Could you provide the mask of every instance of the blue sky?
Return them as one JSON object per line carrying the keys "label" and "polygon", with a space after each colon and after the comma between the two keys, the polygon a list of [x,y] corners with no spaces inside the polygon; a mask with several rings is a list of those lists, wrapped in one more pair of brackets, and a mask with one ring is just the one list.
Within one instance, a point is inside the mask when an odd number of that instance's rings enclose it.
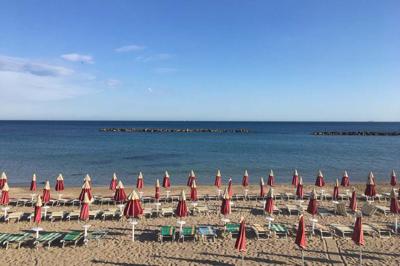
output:
{"label": "blue sky", "polygon": [[277,1],[0,1],[0,119],[91,119],[134,120],[271,120],[400,121],[400,1],[307,1],[281,0]]}

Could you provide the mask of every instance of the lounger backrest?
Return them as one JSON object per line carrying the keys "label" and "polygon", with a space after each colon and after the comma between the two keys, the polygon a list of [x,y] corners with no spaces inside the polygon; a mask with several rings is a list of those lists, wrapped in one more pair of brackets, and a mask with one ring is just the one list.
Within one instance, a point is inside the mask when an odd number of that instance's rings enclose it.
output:
{"label": "lounger backrest", "polygon": [[344,202],[340,202],[342,203],[337,204],[337,208],[336,212],[340,215],[347,216],[346,206]]}

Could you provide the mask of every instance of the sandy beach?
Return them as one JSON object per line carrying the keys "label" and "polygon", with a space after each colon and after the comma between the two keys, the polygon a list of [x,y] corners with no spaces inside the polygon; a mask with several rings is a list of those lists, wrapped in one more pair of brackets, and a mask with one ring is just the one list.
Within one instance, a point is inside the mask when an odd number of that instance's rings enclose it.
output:
{"label": "sandy beach", "polygon": [[[155,217],[142,218],[136,227],[135,242],[131,240],[131,226],[126,218],[118,220],[90,220],[91,230],[103,229],[108,231],[108,235],[97,243],[93,240],[86,246],[79,242],[76,247],[72,246],[60,247],[56,240],[49,249],[40,247],[36,249],[28,243],[19,249],[11,247],[7,250],[0,248],[2,265],[67,265],[241,265],[240,255],[234,248],[235,239],[218,235],[215,241],[195,241],[189,240],[182,242],[166,240],[161,244],[157,237],[159,227],[163,225],[177,225],[177,217]],[[256,239],[250,227],[253,223],[266,224],[260,202],[237,200],[234,205],[232,214],[227,217],[233,222],[239,222],[240,217],[244,215],[248,227],[247,234],[247,250],[243,265],[273,264],[271,265],[301,265],[301,254],[294,242],[294,234],[287,238],[273,237],[266,239]],[[349,238],[337,237],[330,239],[322,239],[318,236],[307,237],[308,244],[305,254],[306,265],[356,265],[358,261],[358,249]],[[387,238],[365,235],[366,244],[363,250],[363,265],[398,265],[400,261],[398,255],[398,235]],[[84,222],[72,221],[44,221],[39,225],[46,231],[67,232],[71,230],[82,230]],[[223,227],[222,216],[212,211],[209,215],[191,215],[185,219],[187,225],[209,224],[222,231]],[[0,224],[0,232],[30,232],[34,225],[27,221],[13,222]],[[316,217],[320,225],[328,225],[335,223],[350,225],[354,224],[354,216],[350,215],[346,217],[335,215]],[[283,214],[274,216],[274,223],[285,224],[289,227],[298,223],[298,216]],[[371,217],[364,217],[363,223],[373,223],[394,222],[393,216],[377,213]],[[29,197],[30,191],[24,188],[11,188],[10,193],[11,198],[20,197]],[[79,196],[80,188],[67,188],[63,193],[63,198],[73,198]],[[49,208],[48,212],[78,210],[80,206],[55,206]],[[94,187],[93,194],[97,196],[111,196],[111,191],[104,187]],[[218,210],[222,201],[199,201],[199,205],[206,205],[212,210]],[[213,186],[202,186],[198,188],[199,195],[210,194],[217,194]],[[32,206],[11,207],[10,211],[33,212]],[[289,185],[280,185],[274,188],[276,194],[285,191],[294,191]],[[90,210],[116,208],[114,206],[91,204]],[[188,192],[188,187],[172,187],[170,195],[177,195],[183,188]],[[319,203],[328,209],[333,209],[332,201],[326,200]],[[144,191],[144,195],[153,196],[154,188],[147,186]],[[259,186],[250,186],[248,194],[258,194]],[[378,187],[378,192],[387,192],[391,190],[388,185],[382,185]],[[283,209],[288,200],[276,200],[276,206]],[[176,207],[177,202],[162,203],[161,207]],[[234,185],[234,193],[242,194],[242,187]],[[309,214],[305,213],[305,222],[308,227],[311,223]],[[388,206],[388,201],[377,201],[373,204]],[[331,194],[332,186],[325,186],[326,193]],[[364,185],[360,184],[356,186],[360,195]],[[311,191],[312,187],[305,185],[305,192]],[[154,207],[153,203],[145,203],[144,207]],[[52,190],[52,197],[57,198],[56,193]],[[132,188],[125,189],[128,194]],[[359,202],[359,207],[364,203]]]}

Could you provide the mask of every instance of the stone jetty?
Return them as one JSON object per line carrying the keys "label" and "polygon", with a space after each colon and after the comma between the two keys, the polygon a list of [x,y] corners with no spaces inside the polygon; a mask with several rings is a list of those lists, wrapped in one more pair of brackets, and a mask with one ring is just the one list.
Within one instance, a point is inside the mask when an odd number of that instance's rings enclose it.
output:
{"label": "stone jetty", "polygon": [[388,132],[368,131],[315,131],[317,132],[313,132],[312,135],[321,136],[400,136],[400,131]]}
{"label": "stone jetty", "polygon": [[137,133],[249,133],[249,131],[250,130],[241,128],[242,129],[219,129],[197,128],[187,128],[183,129],[175,128],[102,128],[98,130],[101,132],[116,132]]}

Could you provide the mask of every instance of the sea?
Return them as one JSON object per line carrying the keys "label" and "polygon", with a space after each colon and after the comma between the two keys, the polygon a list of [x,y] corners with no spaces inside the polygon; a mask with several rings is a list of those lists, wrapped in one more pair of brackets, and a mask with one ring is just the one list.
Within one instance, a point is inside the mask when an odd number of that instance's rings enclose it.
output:
{"label": "sea", "polygon": [[[34,172],[41,183],[49,179],[53,187],[57,174],[62,173],[67,186],[80,186],[85,175],[89,173],[95,186],[108,185],[114,171],[125,186],[134,186],[138,173],[142,171],[146,185],[153,186],[157,178],[161,180],[166,170],[170,173],[172,185],[185,184],[190,171],[194,170],[199,185],[213,183],[217,170],[220,169],[225,183],[231,177],[234,183],[240,183],[244,172],[247,168],[250,178],[250,183],[258,184],[260,176],[266,178],[272,168],[278,183],[291,183],[293,170],[297,169],[305,183],[313,183],[320,168],[323,172],[326,182],[334,183],[337,178],[341,178],[344,170],[348,171],[351,182],[365,183],[370,170],[374,172],[377,182],[388,182],[392,168],[400,172],[400,137],[388,136],[315,136],[310,133],[317,131],[400,131],[400,123],[352,122],[185,122],[129,121],[0,121],[0,171],[6,172],[10,186],[28,186]],[[100,128],[177,128],[248,129],[250,133],[143,133],[99,132]]]}

